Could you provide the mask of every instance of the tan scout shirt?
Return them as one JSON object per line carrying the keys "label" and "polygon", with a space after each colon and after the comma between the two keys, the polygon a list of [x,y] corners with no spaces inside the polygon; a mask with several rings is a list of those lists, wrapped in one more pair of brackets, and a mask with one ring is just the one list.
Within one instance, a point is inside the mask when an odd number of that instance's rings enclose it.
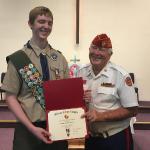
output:
{"label": "tan scout shirt", "polygon": [[[14,94],[18,96],[18,100],[23,109],[26,114],[30,119],[33,122],[41,120],[45,120],[45,112],[41,107],[39,103],[37,103],[33,95],[32,94],[31,89],[27,86],[25,82],[20,79],[19,75],[11,61],[8,62],[7,72],[4,79],[2,87],[6,92]],[[40,58],[39,56],[41,52],[45,53],[47,57],[49,67],[50,79],[51,80],[55,80],[56,78],[56,72],[59,73],[60,78],[68,78],[68,64],[64,56],[59,52],[53,49],[51,49],[49,45],[43,50],[36,46],[33,41],[30,41],[30,46],[31,44],[32,49],[26,46],[22,49],[28,56],[40,73],[42,76],[42,70],[40,62]]]}

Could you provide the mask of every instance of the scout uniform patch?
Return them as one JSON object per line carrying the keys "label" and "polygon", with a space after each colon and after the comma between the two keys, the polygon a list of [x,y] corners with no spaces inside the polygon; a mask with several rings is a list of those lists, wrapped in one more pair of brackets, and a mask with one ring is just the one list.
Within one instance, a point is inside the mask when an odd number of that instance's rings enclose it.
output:
{"label": "scout uniform patch", "polygon": [[18,51],[14,53],[6,58],[7,62],[8,62],[10,59],[16,68],[20,76],[25,82],[30,89],[31,89],[32,93],[36,100],[41,106],[44,110],[45,108],[45,102],[44,97],[42,83],[43,85],[42,77],[37,69],[25,53],[25,52],[21,50],[19,51]]}
{"label": "scout uniform patch", "polygon": [[52,53],[51,56],[52,60],[56,61],[58,56],[57,55],[56,53]]}
{"label": "scout uniform patch", "polygon": [[132,81],[130,77],[128,77],[125,79],[125,83],[129,86],[132,86]]}

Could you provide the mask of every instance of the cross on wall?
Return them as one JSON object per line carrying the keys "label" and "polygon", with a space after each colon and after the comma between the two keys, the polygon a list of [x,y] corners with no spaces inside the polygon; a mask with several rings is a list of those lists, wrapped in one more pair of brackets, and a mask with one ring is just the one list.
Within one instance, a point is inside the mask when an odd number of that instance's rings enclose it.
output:
{"label": "cross on wall", "polygon": [[80,7],[80,0],[76,0],[76,44],[79,44],[79,21],[80,17],[79,19]]}
{"label": "cross on wall", "polygon": [[75,55],[74,58],[69,61],[73,62],[75,64],[81,60],[79,59],[77,59]]}
{"label": "cross on wall", "polygon": [[[80,0],[76,0],[76,44],[79,44],[79,12],[80,4]],[[79,61],[81,60],[79,59],[77,59],[76,56],[75,54],[73,59],[71,59],[69,60],[75,64]]]}

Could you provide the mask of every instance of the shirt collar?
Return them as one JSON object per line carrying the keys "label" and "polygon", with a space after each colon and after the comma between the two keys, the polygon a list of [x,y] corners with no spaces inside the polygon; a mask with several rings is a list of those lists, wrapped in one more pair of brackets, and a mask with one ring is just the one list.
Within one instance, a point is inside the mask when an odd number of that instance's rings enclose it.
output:
{"label": "shirt collar", "polygon": [[50,56],[50,49],[51,49],[48,43],[45,49],[40,49],[35,43],[33,39],[32,38],[29,42],[29,43],[31,46],[36,55],[39,56],[41,52],[42,53],[46,53],[45,54]]}
{"label": "shirt collar", "polygon": [[102,75],[106,76],[107,77],[111,76],[110,75],[110,69],[112,65],[110,61],[109,61],[99,74],[95,76],[92,68],[92,65],[89,66],[87,72],[87,77],[91,75],[92,76],[96,78],[97,78]]}

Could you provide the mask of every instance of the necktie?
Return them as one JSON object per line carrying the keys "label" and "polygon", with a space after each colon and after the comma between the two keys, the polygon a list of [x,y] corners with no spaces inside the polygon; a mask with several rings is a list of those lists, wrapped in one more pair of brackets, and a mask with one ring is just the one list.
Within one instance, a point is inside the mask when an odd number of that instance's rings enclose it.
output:
{"label": "necktie", "polygon": [[42,69],[43,79],[43,81],[46,81],[50,79],[49,71],[48,64],[47,60],[46,55],[41,53],[40,56],[40,61]]}

